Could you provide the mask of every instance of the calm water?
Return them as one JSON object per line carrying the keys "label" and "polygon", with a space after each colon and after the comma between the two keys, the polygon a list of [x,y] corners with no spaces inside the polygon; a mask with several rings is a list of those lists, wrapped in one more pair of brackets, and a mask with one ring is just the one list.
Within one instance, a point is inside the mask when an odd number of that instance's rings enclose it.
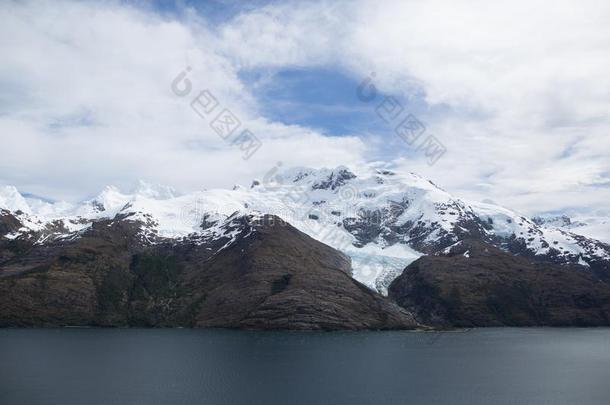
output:
{"label": "calm water", "polygon": [[331,333],[263,333],[215,330],[55,329],[51,330],[0,330],[0,404],[80,404],[291,404],[355,404],[364,403],[437,404],[610,404],[610,329],[486,329],[438,334],[407,332]]}

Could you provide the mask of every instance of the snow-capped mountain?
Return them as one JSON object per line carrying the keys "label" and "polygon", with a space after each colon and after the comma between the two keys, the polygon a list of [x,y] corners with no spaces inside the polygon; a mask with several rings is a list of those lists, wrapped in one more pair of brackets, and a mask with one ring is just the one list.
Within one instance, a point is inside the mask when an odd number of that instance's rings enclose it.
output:
{"label": "snow-capped mountain", "polygon": [[503,207],[456,198],[431,182],[415,174],[373,169],[354,172],[343,166],[333,169],[292,168],[271,170],[263,179],[253,181],[250,187],[236,186],[231,190],[215,189],[180,195],[170,188],[141,183],[131,193],[124,193],[115,187],[106,187],[97,197],[79,204],[55,203],[28,201],[13,187],[0,187],[0,213],[13,219],[12,226],[0,226],[0,237],[10,239],[35,238],[36,243],[76,238],[99,220],[108,219],[137,222],[143,242],[153,244],[168,240],[197,242],[203,239],[229,237],[240,230],[228,225],[236,213],[241,215],[259,213],[276,215],[300,230],[350,256],[355,278],[369,286],[383,292],[408,264],[423,255],[441,253],[468,239],[482,240],[512,253],[562,264],[579,264],[597,271],[610,271],[610,245],[540,221],[527,218]]}
{"label": "snow-capped mountain", "polygon": [[553,227],[558,228],[602,241],[606,243],[610,243],[610,216],[596,215],[587,215],[579,213],[567,215],[546,215],[534,217],[533,220],[538,224],[547,227]]}

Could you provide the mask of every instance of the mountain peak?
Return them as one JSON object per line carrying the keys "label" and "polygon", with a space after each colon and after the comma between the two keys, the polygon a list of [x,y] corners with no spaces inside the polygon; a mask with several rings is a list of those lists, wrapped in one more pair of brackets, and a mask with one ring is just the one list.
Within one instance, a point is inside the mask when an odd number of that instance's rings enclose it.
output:
{"label": "mountain peak", "polygon": [[93,199],[87,202],[88,204],[92,205],[97,212],[118,209],[126,204],[129,198],[128,196],[122,193],[118,187],[112,185],[108,185]]}
{"label": "mountain peak", "polygon": [[9,185],[0,186],[0,209],[5,209],[11,211],[21,211],[25,213],[30,213],[31,211],[30,207],[26,200],[16,187]]}
{"label": "mountain peak", "polygon": [[329,189],[334,190],[343,185],[348,181],[358,177],[350,169],[345,166],[341,165],[334,168],[322,168],[318,169],[306,167],[300,167],[282,168],[282,165],[278,163],[278,165],[268,172],[263,179],[263,185],[267,187],[298,185],[305,185],[309,186],[313,189]]}

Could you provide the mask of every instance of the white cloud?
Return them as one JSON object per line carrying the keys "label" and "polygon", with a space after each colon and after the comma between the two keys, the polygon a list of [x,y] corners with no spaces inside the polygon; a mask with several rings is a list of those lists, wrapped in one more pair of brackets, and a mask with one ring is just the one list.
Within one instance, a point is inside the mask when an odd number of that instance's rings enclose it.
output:
{"label": "white cloud", "polygon": [[[239,68],[273,69],[320,66],[340,69],[358,79],[376,71],[376,85],[387,93],[403,94],[422,93],[431,110],[420,117],[449,150],[435,166],[429,167],[422,157],[397,160],[394,164],[429,177],[453,193],[476,199],[488,198],[526,212],[574,207],[607,207],[610,172],[610,4],[606,1],[557,1],[523,0],[510,2],[417,0],[380,2],[366,1],[281,2],[248,10],[217,28],[191,11],[185,21],[163,19],[152,12],[111,3],[4,3],[0,8],[0,51],[4,57],[0,70],[0,135],[4,150],[0,166],[0,182],[15,183],[33,192],[75,198],[108,182],[120,183],[142,177],[186,188],[222,186],[256,177],[278,161],[298,165],[355,164],[364,161],[380,138],[368,137],[367,145],[355,137],[329,138],[307,128],[273,123],[260,116],[256,100],[239,79]],[[207,87],[266,143],[264,147],[247,163],[188,108],[188,102],[170,93],[169,82],[187,65],[194,67],[191,76],[195,89]],[[442,106],[446,114],[432,113]]]}
{"label": "white cloud", "polygon": [[408,161],[405,166],[432,178],[452,191],[482,199],[489,197],[528,212],[544,209],[546,205],[567,207],[606,204],[607,189],[601,188],[610,171],[610,58],[610,4],[606,1],[557,1],[552,3],[536,0],[506,2],[470,1],[414,1],[323,2],[274,5],[240,16],[222,30],[230,54],[242,66],[313,65],[336,64],[359,78],[376,71],[376,85],[386,92],[404,94],[422,91],[429,106],[448,106],[450,111],[442,116],[429,116],[428,129],[446,144],[449,152],[432,168],[422,158]]}
{"label": "white cloud", "polygon": [[[239,80],[236,69],[218,50],[219,41],[205,21],[197,17],[183,21],[164,19],[151,12],[110,2],[97,3],[56,2],[4,2],[0,7],[0,52],[3,56],[0,72],[0,141],[3,145],[0,163],[0,183],[15,184],[23,190],[57,198],[78,199],[96,192],[109,182],[126,187],[139,178],[170,184],[184,190],[208,187],[229,187],[236,182],[246,183],[275,165],[278,160],[312,166],[362,163],[364,147],[361,141],[353,137],[328,138],[307,128],[272,123],[259,116],[255,100]],[[242,160],[242,152],[211,131],[208,120],[201,119],[188,104],[202,89],[209,89],[224,108],[228,108],[263,141],[263,147],[248,161]],[[170,83],[187,66],[191,66],[192,93],[182,99],[171,92]]]}

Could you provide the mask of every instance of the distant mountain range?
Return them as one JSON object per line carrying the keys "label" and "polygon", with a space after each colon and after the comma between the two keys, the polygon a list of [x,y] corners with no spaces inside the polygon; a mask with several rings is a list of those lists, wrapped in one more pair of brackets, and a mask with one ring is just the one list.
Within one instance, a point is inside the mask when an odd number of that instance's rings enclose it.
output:
{"label": "distant mountain range", "polygon": [[[277,257],[267,248],[247,256],[266,276],[248,286],[254,292],[262,284],[281,292],[309,271],[323,284],[329,282],[319,268],[338,269],[374,291],[354,289],[352,300],[371,300],[366,308],[384,308],[368,312],[357,305],[340,303],[334,316],[320,318],[313,301],[304,299],[300,292],[276,305],[265,316],[283,320],[276,325],[310,328],[394,328],[429,321],[409,304],[407,314],[394,307],[399,298],[383,299],[393,281],[414,261],[455,255],[456,248],[465,259],[471,254],[463,246],[484,246],[510,256],[586,274],[602,283],[610,279],[610,244],[577,233],[580,226],[567,218],[529,218],[497,205],[461,200],[416,174],[377,170],[355,172],[343,166],[333,169],[290,168],[273,170],[247,187],[237,185],[231,190],[206,190],[179,196],[172,188],[141,183],[132,193],[124,193],[115,187],[106,187],[97,197],[79,204],[55,203],[21,195],[13,186],[0,187],[0,286],[12,300],[10,315],[4,315],[4,324],[69,323],[170,325],[259,326],[271,324],[249,318],[272,293],[259,293],[260,302],[241,302],[232,307],[226,291],[214,306],[207,308],[211,280],[199,285],[198,277],[217,277],[208,272],[231,273],[230,279],[214,282],[236,291],[247,287],[234,278],[239,274],[236,248],[248,250],[250,235],[282,233],[292,244],[278,245]],[[78,316],[61,310],[52,316],[37,308],[41,296],[65,306],[62,282],[75,283],[71,302],[79,308]],[[276,311],[295,304],[315,318],[290,323]],[[296,262],[289,252],[295,249],[313,257],[325,257],[315,265]],[[306,296],[324,297],[322,284],[310,285]],[[286,225],[277,227],[274,223],[256,228],[256,217]],[[340,275],[338,288],[351,290],[350,281]],[[322,243],[302,244],[301,232]],[[336,253],[321,254],[324,244],[336,249]],[[213,307],[226,312],[215,322]],[[362,323],[348,316],[360,311]],[[29,322],[19,318],[21,312],[30,314]],[[274,263],[270,268],[260,266],[266,259]],[[225,260],[232,262],[227,268],[216,263]],[[347,257],[347,265],[331,264]],[[489,260],[507,260],[501,253]],[[244,316],[232,319],[233,309]],[[54,284],[53,294],[43,288]]]}
{"label": "distant mountain range", "polygon": [[605,215],[586,215],[579,212],[569,216],[564,214],[558,215],[542,215],[533,217],[532,220],[538,224],[548,227],[555,227],[594,239],[597,239],[606,243],[610,243],[610,213]]}
{"label": "distant mountain range", "polygon": [[439,253],[464,239],[477,238],[512,253],[562,264],[579,264],[597,271],[607,271],[610,261],[610,246],[601,241],[581,235],[578,231],[584,224],[571,222],[568,217],[529,218],[499,206],[456,198],[429,181],[413,173],[396,173],[386,170],[377,170],[357,175],[343,166],[333,169],[294,168],[272,173],[268,178],[254,181],[250,187],[235,186],[232,190],[207,190],[179,196],[171,187],[149,185],[142,181],[132,193],[123,193],[115,187],[108,186],[96,197],[80,204],[52,203],[24,197],[12,186],[0,187],[0,209],[20,223],[1,235],[4,239],[29,239],[41,244],[51,241],[77,238],[97,221],[104,219],[120,219],[139,223],[139,236],[152,245],[167,239],[195,239],[224,236],[220,230],[228,218],[236,213],[244,214],[259,213],[276,215],[310,236],[340,250],[352,258],[355,279],[383,292],[404,267],[420,256]]}

